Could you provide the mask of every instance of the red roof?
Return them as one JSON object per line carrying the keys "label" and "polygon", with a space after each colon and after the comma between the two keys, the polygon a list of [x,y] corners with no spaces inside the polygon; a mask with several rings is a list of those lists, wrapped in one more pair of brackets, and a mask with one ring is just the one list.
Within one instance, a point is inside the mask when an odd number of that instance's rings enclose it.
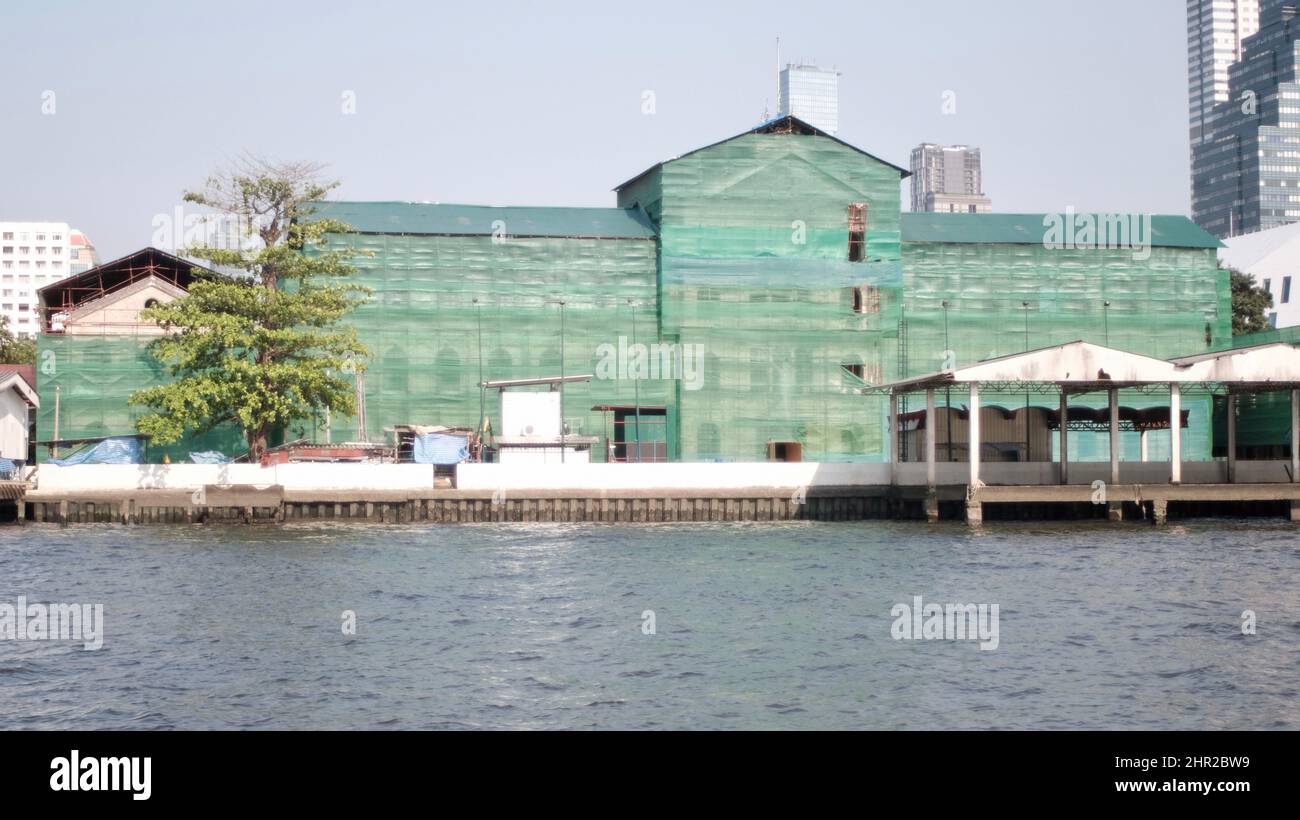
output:
{"label": "red roof", "polygon": [[36,373],[36,369],[35,365],[0,364],[0,379],[6,378],[12,373],[18,373],[35,392],[37,388]]}

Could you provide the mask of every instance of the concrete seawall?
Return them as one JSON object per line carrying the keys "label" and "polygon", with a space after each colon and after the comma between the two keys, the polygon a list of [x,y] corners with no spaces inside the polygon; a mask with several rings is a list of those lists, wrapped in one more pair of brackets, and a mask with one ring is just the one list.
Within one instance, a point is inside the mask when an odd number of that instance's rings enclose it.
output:
{"label": "concrete seawall", "polygon": [[[1082,483],[1059,485],[1050,464],[989,465],[990,484],[974,488],[955,480],[962,465],[944,465],[941,484],[929,489],[913,463],[891,468],[885,464],[593,464],[512,466],[468,463],[457,468],[456,486],[426,465],[291,464],[265,468],[248,465],[98,465],[61,468],[42,466],[33,476],[17,511],[20,520],[46,524],[99,523],[280,523],[327,520],[388,523],[761,521],[907,519],[981,521],[999,519],[1144,519],[1163,524],[1169,517],[1266,514],[1300,519],[1300,488],[1276,462],[1259,462],[1242,471],[1250,483],[1223,483],[1220,463],[1208,462],[1187,470],[1198,481],[1174,485],[1156,480],[1161,464],[1124,464],[1127,483],[1110,485],[1100,494],[1088,474],[1077,476]],[[1087,469],[1072,469],[1072,479]]]}

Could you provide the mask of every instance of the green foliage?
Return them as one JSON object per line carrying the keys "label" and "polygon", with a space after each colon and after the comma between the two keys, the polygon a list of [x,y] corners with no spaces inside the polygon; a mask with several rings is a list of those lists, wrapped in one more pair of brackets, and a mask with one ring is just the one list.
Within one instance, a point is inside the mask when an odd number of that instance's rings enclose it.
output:
{"label": "green foliage", "polygon": [[16,338],[8,326],[9,321],[7,316],[0,316],[0,364],[35,364],[37,355],[37,346],[34,340]]}
{"label": "green foliage", "polygon": [[333,220],[313,219],[311,203],[321,200],[335,185],[315,182],[316,166],[247,160],[238,170],[209,180],[205,191],[186,193],[185,200],[213,208],[238,220],[252,247],[231,248],[195,245],[185,255],[240,273],[202,276],[181,300],[147,309],[141,314],[171,332],[152,344],[152,354],[167,366],[173,382],[135,392],[129,402],[154,411],[137,420],[137,429],[161,445],[176,442],[189,431],[202,433],[224,424],[236,424],[246,432],[250,457],[257,460],[266,450],[269,431],[306,419],[322,419],[327,407],[333,415],[350,416],[356,412],[354,387],[349,375],[363,369],[367,351],[351,328],[339,322],[367,298],[370,290],[351,282],[353,248],[326,247],[325,234],[347,234],[349,227]]}
{"label": "green foliage", "polygon": [[1273,306],[1272,296],[1264,289],[1256,286],[1254,276],[1229,268],[1230,274],[1232,298],[1232,334],[1236,336],[1269,330],[1266,312]]}

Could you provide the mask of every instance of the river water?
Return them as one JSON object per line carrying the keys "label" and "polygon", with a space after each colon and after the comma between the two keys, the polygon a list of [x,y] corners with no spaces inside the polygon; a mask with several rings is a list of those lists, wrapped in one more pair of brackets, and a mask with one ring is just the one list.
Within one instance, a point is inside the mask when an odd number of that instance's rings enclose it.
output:
{"label": "river water", "polygon": [[[27,602],[103,604],[103,646],[95,651],[69,641],[0,640],[0,729],[430,728],[783,729],[894,728],[1300,729],[1300,529],[1274,521],[1204,521],[1157,528],[1136,524],[997,524],[972,532],[960,524],[864,523],[392,526],[303,524],[280,527],[0,527],[0,605]],[[977,640],[895,640],[894,606],[923,602],[998,605],[997,649],[983,650]],[[1255,613],[1256,635],[1243,634],[1243,611]],[[355,634],[344,634],[345,612],[355,613]]]}

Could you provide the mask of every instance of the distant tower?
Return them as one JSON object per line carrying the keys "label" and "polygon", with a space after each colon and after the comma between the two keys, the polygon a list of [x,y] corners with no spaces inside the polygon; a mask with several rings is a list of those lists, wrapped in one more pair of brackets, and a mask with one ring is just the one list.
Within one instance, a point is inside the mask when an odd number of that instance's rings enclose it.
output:
{"label": "distant tower", "polygon": [[1207,129],[1214,119],[1214,105],[1229,101],[1229,67],[1242,58],[1244,39],[1258,32],[1260,25],[1260,0],[1187,0],[1189,103],[1190,109],[1189,126],[1191,146],[1194,150],[1208,136]]}
{"label": "distant tower", "polygon": [[991,200],[983,194],[980,149],[963,145],[947,146],[925,143],[913,149],[911,160],[912,212],[988,213],[992,211]]}
{"label": "distant tower", "polygon": [[832,69],[822,69],[813,65],[791,63],[779,70],[778,97],[778,116],[793,115],[826,133],[834,135],[838,132],[838,82],[839,72]]}

